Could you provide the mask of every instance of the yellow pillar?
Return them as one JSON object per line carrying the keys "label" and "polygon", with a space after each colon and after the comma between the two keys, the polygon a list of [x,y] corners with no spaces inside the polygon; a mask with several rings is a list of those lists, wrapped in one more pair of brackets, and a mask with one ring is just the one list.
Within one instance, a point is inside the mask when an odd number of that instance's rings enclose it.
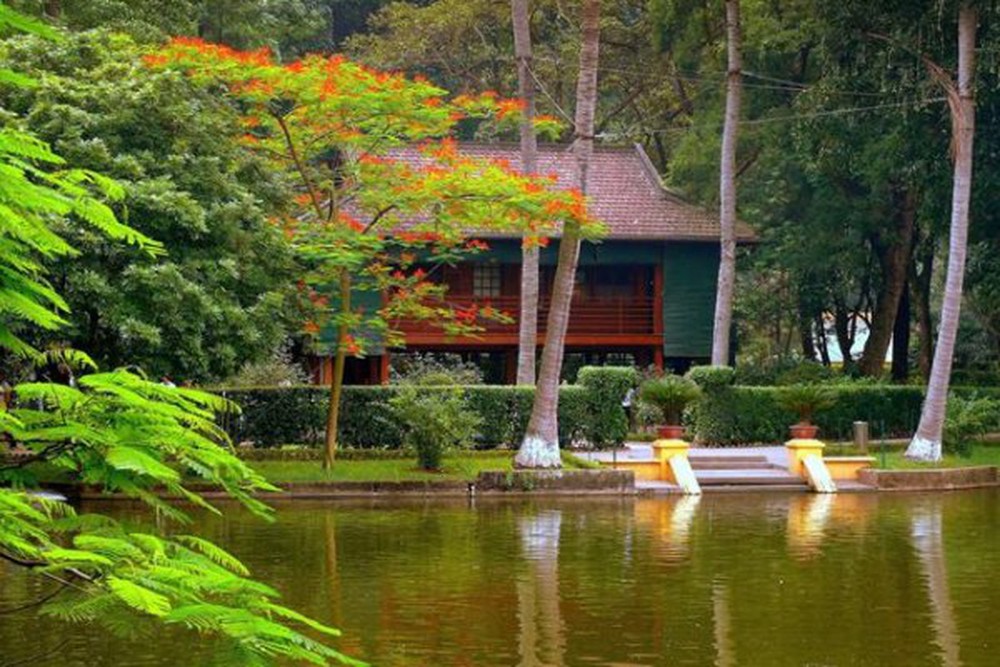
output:
{"label": "yellow pillar", "polygon": [[660,471],[659,478],[663,481],[670,482],[676,484],[677,482],[669,461],[675,457],[687,458],[690,446],[687,442],[677,439],[660,439],[655,441],[652,446],[653,447],[654,457],[660,464]]}
{"label": "yellow pillar", "polygon": [[825,444],[819,440],[813,439],[792,439],[785,443],[786,450],[788,455],[788,470],[792,474],[806,479],[807,475],[802,461],[809,455],[815,455],[822,459],[822,454]]}

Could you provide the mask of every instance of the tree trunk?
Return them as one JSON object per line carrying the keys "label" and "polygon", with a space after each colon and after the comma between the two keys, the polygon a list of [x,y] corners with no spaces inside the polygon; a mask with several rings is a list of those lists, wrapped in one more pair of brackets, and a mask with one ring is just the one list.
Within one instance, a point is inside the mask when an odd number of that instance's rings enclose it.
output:
{"label": "tree trunk", "polygon": [[739,0],[726,0],[727,49],[728,53],[727,88],[724,131],[722,142],[720,172],[720,259],[715,307],[713,341],[711,361],[712,365],[723,366],[730,364],[730,338],[735,277],[736,228],[736,150],[739,121],[741,92],[741,37]]}
{"label": "tree trunk", "polygon": [[909,355],[911,320],[911,299],[909,285],[909,281],[907,280],[900,298],[893,331],[892,346],[893,352],[891,370],[892,381],[899,383],[905,383],[909,376]]}
{"label": "tree trunk", "polygon": [[[561,466],[558,438],[558,424],[557,420],[559,383],[567,328],[580,248],[580,231],[577,223],[567,222],[564,226],[559,248],[558,260],[546,330],[546,340],[531,415],[525,435],[515,460],[515,466],[527,468],[552,468]],[[593,149],[594,117],[596,104],[601,0],[584,0],[581,11],[582,37],[575,118],[575,138],[573,146],[577,169],[577,184],[581,192],[586,196],[588,168]]]}
{"label": "tree trunk", "polygon": [[43,7],[44,14],[48,17],[57,20],[61,18],[62,12],[62,0],[45,0]]}
{"label": "tree trunk", "polygon": [[[323,469],[329,469],[333,466],[336,454],[340,407],[347,353],[348,325],[343,321],[337,328],[337,344],[330,383],[331,388],[328,405],[323,464]],[[341,269],[339,279],[340,308],[343,313],[349,313],[351,306],[351,276],[349,270]]]}
{"label": "tree trunk", "polygon": [[[518,76],[519,94],[525,105],[520,127],[521,171],[526,174],[537,173],[537,141],[533,123],[535,114],[535,87],[532,77],[532,50],[530,30],[530,14],[527,0],[511,0],[512,17]],[[534,243],[522,243],[517,377],[517,385],[534,385],[537,344],[537,328],[539,289],[539,254],[538,245]]]}
{"label": "tree trunk", "polygon": [[882,374],[886,355],[889,348],[901,298],[906,289],[908,267],[911,254],[916,212],[915,198],[911,190],[907,189],[898,196],[898,210],[893,237],[887,241],[880,238],[876,240],[876,251],[881,267],[881,282],[869,332],[859,364],[861,374],[876,378]]}
{"label": "tree trunk", "polygon": [[977,22],[977,11],[966,2],[959,9],[958,32],[959,65],[957,87],[952,79],[938,67],[929,63],[932,73],[946,88],[952,118],[954,150],[955,154],[952,211],[949,241],[949,255],[939,331],[930,378],[918,428],[906,452],[907,458],[928,461],[940,460],[942,452],[942,437],[954,348],[958,329],[966,259],[969,209],[972,180],[975,104],[973,89],[975,37]]}

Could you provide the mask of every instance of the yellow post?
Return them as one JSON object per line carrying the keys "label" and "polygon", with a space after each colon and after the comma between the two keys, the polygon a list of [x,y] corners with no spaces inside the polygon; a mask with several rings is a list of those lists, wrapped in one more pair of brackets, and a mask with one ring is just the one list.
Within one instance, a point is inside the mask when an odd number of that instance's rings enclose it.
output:
{"label": "yellow post", "polygon": [[654,442],[653,447],[655,457],[659,464],[659,479],[679,486],[682,492],[689,495],[696,495],[701,493],[701,489],[688,460],[689,444],[683,440],[675,439],[662,439]]}
{"label": "yellow post", "polygon": [[687,458],[690,445],[685,441],[678,439],[661,439],[654,441],[653,446],[654,458],[660,463],[660,471],[659,478],[663,481],[671,482],[676,484],[677,482],[670,464],[670,459],[677,457]]}
{"label": "yellow post", "polygon": [[792,439],[785,443],[786,450],[788,454],[788,469],[791,474],[804,478],[808,478],[804,466],[803,461],[807,456],[814,455],[822,458],[822,453],[825,446],[823,442],[815,439]]}

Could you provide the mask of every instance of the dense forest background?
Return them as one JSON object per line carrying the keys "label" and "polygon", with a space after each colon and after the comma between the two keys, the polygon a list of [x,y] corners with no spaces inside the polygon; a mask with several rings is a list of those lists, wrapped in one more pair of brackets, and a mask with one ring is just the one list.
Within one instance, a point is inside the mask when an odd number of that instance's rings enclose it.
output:
{"label": "dense forest background", "polygon": [[[0,58],[41,80],[37,88],[2,90],[3,105],[75,165],[96,169],[122,180],[128,193],[118,212],[133,226],[164,242],[170,254],[154,260],[96,238],[73,238],[83,255],[60,265],[54,276],[72,309],[73,324],[49,344],[79,346],[109,366],[132,362],[159,374],[200,382],[218,382],[301,349],[295,260],[268,218],[287,208],[293,189],[241,150],[226,107],[176,74],[142,68],[140,54],[170,35],[195,35],[241,48],[268,47],[284,59],[310,52],[339,52],[373,66],[424,76],[454,93],[488,90],[514,97],[517,86],[509,3],[501,0],[44,0],[18,0],[13,7],[69,28],[71,36],[55,46],[30,36],[8,36],[0,45]],[[838,367],[828,351],[839,351],[847,374],[882,374],[873,348],[856,363],[848,352],[863,329],[872,348],[892,337],[894,380],[921,379],[930,366],[937,297],[943,277],[951,188],[948,106],[928,71],[926,60],[955,68],[954,15],[945,2],[782,0],[743,0],[743,115],[737,163],[740,217],[757,228],[761,242],[740,257],[736,302],[740,367],[746,377],[770,378],[806,360]],[[615,0],[604,5],[596,130],[599,142],[643,144],[672,189],[693,200],[715,208],[725,84],[724,13],[721,0]],[[997,177],[994,158],[1000,148],[997,13],[990,7],[981,12],[977,72],[978,111],[968,279],[956,364],[958,382],[996,382],[1000,354],[1000,226],[990,199]],[[538,111],[568,120],[573,117],[579,30],[574,1],[538,0],[531,5]]]}

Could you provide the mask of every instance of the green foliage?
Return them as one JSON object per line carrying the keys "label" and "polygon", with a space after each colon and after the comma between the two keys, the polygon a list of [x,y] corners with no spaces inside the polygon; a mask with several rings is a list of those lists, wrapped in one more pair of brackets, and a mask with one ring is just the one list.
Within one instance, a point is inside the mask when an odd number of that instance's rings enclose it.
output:
{"label": "green foliage", "polygon": [[648,380],[639,387],[639,396],[641,401],[654,407],[659,411],[665,425],[680,425],[685,409],[697,400],[702,395],[702,391],[694,381],[688,378],[674,375],[666,375],[660,378]]}
{"label": "green foliage", "polygon": [[395,417],[403,425],[403,442],[416,453],[418,464],[425,470],[440,470],[443,455],[454,448],[468,446],[481,422],[480,416],[469,410],[465,404],[461,390],[456,387],[442,388],[436,384],[437,391],[427,391],[428,387],[416,383],[402,385],[389,401]]}
{"label": "green foliage", "polygon": [[276,351],[270,358],[260,361],[246,363],[237,373],[226,381],[226,386],[239,387],[272,386],[291,386],[306,383],[307,377],[300,364],[293,361],[292,356],[287,348]]}
{"label": "green foliage", "polygon": [[734,384],[736,376],[736,372],[733,368],[726,366],[694,366],[684,375],[689,379],[699,386],[704,392],[715,392],[724,390]]}
{"label": "green foliage", "polygon": [[[234,407],[216,395],[153,383],[135,373],[123,370],[85,375],[75,384],[27,383],[16,385],[0,407],[3,448],[14,447],[17,457],[0,456],[0,560],[61,584],[57,594],[39,602],[41,612],[69,621],[101,624],[115,631],[138,634],[164,622],[180,624],[214,638],[240,664],[266,664],[276,657],[319,665],[352,661],[310,635],[336,635],[336,631],[276,603],[277,592],[247,577],[246,568],[230,554],[196,537],[165,537],[124,528],[106,517],[77,516],[70,505],[38,493],[38,477],[55,471],[73,484],[88,484],[141,501],[163,517],[185,522],[187,513],[159,497],[164,490],[206,511],[220,511],[185,485],[185,474],[220,488],[257,515],[267,518],[271,512],[253,494],[276,489],[234,455],[224,432],[217,425],[217,413]],[[68,306],[46,280],[47,264],[78,252],[67,238],[75,233],[128,243],[145,254],[159,251],[158,244],[119,221],[102,197],[121,199],[121,186],[96,172],[73,169],[43,141],[9,126],[0,130],[0,349],[38,360],[46,359],[21,333],[57,329]],[[0,28],[48,32],[0,7]],[[65,363],[94,364],[86,355],[65,350],[55,357]]]}
{"label": "green foliage", "polygon": [[[289,328],[288,296],[296,274],[287,242],[267,219],[287,198],[284,184],[239,146],[231,112],[182,77],[141,67],[139,48],[125,36],[96,32],[66,36],[57,45],[32,36],[8,40],[0,47],[0,61],[38,78],[38,85],[25,89],[0,89],[0,104],[26,117],[28,128],[72,163],[118,179],[112,208],[141,232],[162,242],[169,254],[155,258],[134,247],[108,243],[106,236],[75,226],[63,230],[65,240],[78,251],[51,264],[67,308],[67,325],[39,339],[45,343],[64,342],[90,353],[101,366],[139,365],[156,377],[164,375],[201,382],[231,376],[247,363],[267,360],[282,343]],[[105,226],[115,219],[111,209],[81,198],[74,206]],[[31,151],[34,161],[52,160],[43,149],[22,141],[17,148]],[[104,184],[81,172],[71,180],[78,186]]]}
{"label": "green foliage", "polygon": [[[238,442],[251,442],[260,447],[271,447],[290,443],[315,444],[322,440],[329,394],[326,388],[313,386],[290,387],[220,388],[212,390],[242,407],[240,415],[224,415],[221,422],[223,428]],[[338,441],[349,447],[368,449],[397,449],[403,446],[404,425],[395,417],[390,402],[400,389],[396,386],[346,386],[343,391]],[[534,392],[530,387],[474,385],[461,387],[464,403],[469,411],[482,418],[470,442],[477,448],[484,449],[516,445],[523,436],[530,415]],[[559,440],[564,446],[573,442],[591,442],[594,421],[591,415],[592,399],[587,388],[571,385],[560,387],[559,418]],[[449,387],[423,387],[422,392],[448,391]],[[621,412],[620,399],[616,405]]]}
{"label": "green foliage", "polygon": [[974,443],[987,433],[1000,427],[1000,400],[981,397],[974,393],[964,397],[953,393],[948,400],[943,439],[944,452],[966,457],[971,456]]}
{"label": "green foliage", "polygon": [[588,392],[589,410],[589,425],[587,431],[587,440],[595,447],[617,446],[624,442],[628,433],[629,424],[622,403],[629,391],[634,389],[638,382],[638,373],[633,367],[600,367],[589,366],[579,369],[576,382]]}
{"label": "green foliage", "polygon": [[797,414],[801,423],[809,423],[817,412],[832,407],[836,402],[836,397],[829,387],[816,384],[807,384],[803,383],[782,387],[777,390],[777,401],[781,407]]}
{"label": "green foliage", "polygon": [[430,375],[438,375],[449,380],[444,384],[465,385],[477,385],[483,383],[482,371],[473,363],[464,361],[459,355],[443,353],[404,353],[390,355],[390,378],[394,384],[402,382],[424,382],[424,378]]}

